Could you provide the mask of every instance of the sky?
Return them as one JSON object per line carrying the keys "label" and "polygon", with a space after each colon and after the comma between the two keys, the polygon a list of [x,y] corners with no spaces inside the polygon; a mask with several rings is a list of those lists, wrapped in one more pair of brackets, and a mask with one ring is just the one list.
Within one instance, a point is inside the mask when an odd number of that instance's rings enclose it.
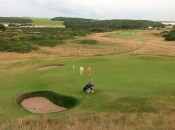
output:
{"label": "sky", "polygon": [[77,17],[81,18],[102,19],[131,19],[140,20],[140,19],[144,20],[163,21],[175,21],[175,0],[0,0],[0,17],[31,17],[48,18],[61,17],[59,16],[66,17]]}

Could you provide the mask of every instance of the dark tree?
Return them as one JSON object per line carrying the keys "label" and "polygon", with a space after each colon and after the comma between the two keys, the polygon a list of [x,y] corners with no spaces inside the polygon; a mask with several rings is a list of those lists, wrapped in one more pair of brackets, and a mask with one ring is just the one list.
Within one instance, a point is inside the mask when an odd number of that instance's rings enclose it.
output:
{"label": "dark tree", "polygon": [[170,32],[164,35],[166,41],[175,41],[175,29],[172,29]]}

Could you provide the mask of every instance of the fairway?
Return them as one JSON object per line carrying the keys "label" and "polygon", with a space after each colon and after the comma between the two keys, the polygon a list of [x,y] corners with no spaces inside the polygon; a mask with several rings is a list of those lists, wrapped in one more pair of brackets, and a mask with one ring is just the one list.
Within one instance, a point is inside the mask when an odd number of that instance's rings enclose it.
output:
{"label": "fairway", "polygon": [[64,28],[63,21],[51,21],[50,19],[46,18],[31,18],[33,22],[32,23],[33,25],[38,26],[51,27],[59,27]]}

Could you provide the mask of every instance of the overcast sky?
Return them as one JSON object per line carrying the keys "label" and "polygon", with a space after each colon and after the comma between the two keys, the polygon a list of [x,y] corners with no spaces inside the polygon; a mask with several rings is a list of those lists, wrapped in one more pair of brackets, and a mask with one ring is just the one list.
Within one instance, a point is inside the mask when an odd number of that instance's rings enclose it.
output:
{"label": "overcast sky", "polygon": [[67,17],[79,17],[83,18],[104,19],[142,19],[158,21],[175,21],[175,0],[0,0],[0,17],[27,17],[33,17],[50,18],[62,16]]}

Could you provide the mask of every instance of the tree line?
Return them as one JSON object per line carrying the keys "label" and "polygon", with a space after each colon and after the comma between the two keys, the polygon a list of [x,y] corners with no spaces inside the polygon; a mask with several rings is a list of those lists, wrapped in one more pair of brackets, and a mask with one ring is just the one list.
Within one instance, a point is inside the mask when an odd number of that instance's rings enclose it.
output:
{"label": "tree line", "polygon": [[124,29],[140,29],[144,28],[144,29],[149,27],[158,28],[164,27],[163,23],[157,22],[146,20],[129,20],[125,19],[113,20],[97,20],[91,19],[75,18],[57,17],[54,18],[53,18],[50,20],[57,21],[64,21],[64,24],[66,28],[77,29],[90,29],[92,31],[103,31],[107,30]]}
{"label": "tree line", "polygon": [[14,23],[29,23],[33,22],[32,19],[27,18],[13,17],[0,17],[0,22]]}

